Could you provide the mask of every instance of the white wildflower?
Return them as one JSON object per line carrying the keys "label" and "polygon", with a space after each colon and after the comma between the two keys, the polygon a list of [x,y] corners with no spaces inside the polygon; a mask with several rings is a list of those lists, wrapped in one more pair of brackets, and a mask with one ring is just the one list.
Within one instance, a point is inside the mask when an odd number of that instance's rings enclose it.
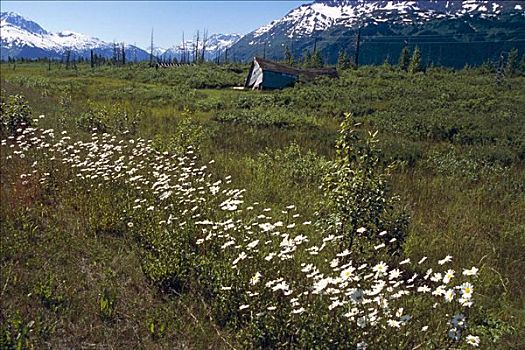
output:
{"label": "white wildflower", "polygon": [[250,282],[251,285],[256,285],[260,280],[262,276],[262,274],[258,272],[256,272],[254,276],[251,277]]}
{"label": "white wildflower", "polygon": [[477,336],[469,335],[466,337],[466,341],[468,345],[470,345],[474,347],[478,347],[480,342],[480,338]]}
{"label": "white wildflower", "polygon": [[454,299],[455,295],[455,293],[453,289],[450,289],[446,291],[444,296],[446,301],[449,302],[450,302]]}
{"label": "white wildflower", "polygon": [[463,275],[468,276],[476,276],[479,270],[478,268],[474,267],[470,268],[472,269],[466,269],[463,271]]}
{"label": "white wildflower", "polygon": [[455,271],[451,269],[446,272],[444,277],[443,278],[443,283],[448,284],[453,277],[454,277]]}
{"label": "white wildflower", "polygon": [[443,259],[439,260],[438,263],[440,265],[442,265],[451,261],[452,261],[452,256],[448,255]]}
{"label": "white wildflower", "polygon": [[387,264],[382,261],[376,265],[371,269],[378,274],[384,274],[387,272],[388,266]]}

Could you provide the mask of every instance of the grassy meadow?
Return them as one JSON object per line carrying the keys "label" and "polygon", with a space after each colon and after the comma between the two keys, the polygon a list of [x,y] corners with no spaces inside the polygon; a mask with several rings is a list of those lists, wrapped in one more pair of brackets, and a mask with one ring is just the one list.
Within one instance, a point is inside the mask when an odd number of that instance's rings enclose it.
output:
{"label": "grassy meadow", "polygon": [[0,304],[0,348],[13,349],[75,348],[202,349],[288,348],[343,349],[525,349],[525,98],[525,76],[520,71],[498,83],[490,66],[457,70],[435,67],[413,75],[390,65],[341,70],[338,80],[323,79],[278,91],[242,91],[230,89],[243,83],[249,66],[238,64],[185,66],[158,70],[141,65],[91,67],[81,64],[73,70],[54,63],[2,63],[0,67],[2,92]]}

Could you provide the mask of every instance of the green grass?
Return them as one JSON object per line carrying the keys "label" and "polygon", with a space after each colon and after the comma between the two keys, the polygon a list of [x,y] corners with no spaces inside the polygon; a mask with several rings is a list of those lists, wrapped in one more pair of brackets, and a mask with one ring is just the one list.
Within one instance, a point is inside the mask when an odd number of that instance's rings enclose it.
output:
{"label": "green grass", "polygon": [[[342,72],[338,81],[326,81],[273,92],[235,91],[227,87],[242,84],[246,67],[227,67],[215,73],[213,66],[176,68],[172,71],[137,67],[121,68],[80,66],[77,71],[35,63],[16,65],[1,64],[1,84],[6,94],[22,93],[28,100],[34,115],[45,114],[42,126],[68,130],[72,137],[87,138],[89,133],[77,128],[76,119],[87,110],[89,102],[143,112],[135,136],[155,140],[159,148],[171,149],[189,140],[197,145],[203,162],[216,160],[210,167],[219,178],[231,174],[234,187],[246,188],[246,203],[257,201],[276,209],[295,203],[303,217],[311,217],[323,195],[319,188],[323,170],[315,166],[333,158],[339,124],[345,111],[353,113],[355,121],[363,123],[361,130],[378,130],[384,162],[401,161],[390,183],[411,217],[405,252],[416,259],[426,256],[435,261],[450,252],[454,268],[477,266],[483,269],[477,288],[482,321],[493,340],[500,331],[503,339],[494,344],[483,344],[488,349],[523,349],[525,296],[521,287],[525,282],[525,174],[525,77],[507,78],[504,86],[497,87],[493,75],[476,70],[451,71],[437,68],[414,76],[389,67],[366,67]],[[170,348],[175,344],[192,348],[228,348],[236,345],[235,331],[216,322],[209,300],[199,299],[197,290],[174,295],[156,287],[142,271],[143,248],[124,231],[120,234],[99,233],[86,219],[98,217],[91,210],[89,194],[77,195],[70,190],[22,186],[16,175],[29,168],[22,162],[17,169],[2,167],[2,192],[1,323],[22,333],[26,324],[28,345],[56,348],[86,346]],[[115,299],[114,307],[101,307],[101,295]]]}

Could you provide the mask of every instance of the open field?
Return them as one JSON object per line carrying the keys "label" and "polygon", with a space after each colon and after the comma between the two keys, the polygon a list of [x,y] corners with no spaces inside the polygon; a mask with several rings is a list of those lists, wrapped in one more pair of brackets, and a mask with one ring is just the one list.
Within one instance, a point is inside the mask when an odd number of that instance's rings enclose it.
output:
{"label": "open field", "polygon": [[[408,74],[392,66],[370,67],[341,71],[339,80],[323,80],[273,92],[239,91],[229,88],[243,83],[248,66],[201,64],[157,71],[141,65],[69,69],[44,63],[1,64],[2,116],[29,115],[35,129],[17,141],[22,131],[2,129],[1,184],[1,348],[26,348],[349,348],[365,340],[373,348],[470,348],[463,338],[469,333],[480,337],[483,349],[523,349],[525,345],[525,171],[525,76],[517,74],[496,86],[494,73],[485,67],[455,71],[432,67],[423,74]],[[407,258],[411,259],[398,283],[410,285],[409,278],[452,269],[459,284],[473,282],[473,304],[428,301],[424,291],[401,300],[387,299],[398,309],[414,310],[412,325],[369,324],[370,329],[346,320],[347,306],[335,306],[315,293],[318,287],[300,271],[311,263],[328,277],[332,258],[347,247],[355,249],[339,263],[367,263],[381,282],[380,262],[385,261],[392,270]],[[465,328],[461,342],[454,342],[447,334],[451,327]],[[446,323],[460,311],[468,317],[467,326]],[[295,240],[292,252],[283,253],[283,241],[304,235],[308,240]],[[471,282],[461,272],[474,266],[480,269]],[[277,263],[264,259],[274,251],[285,257]],[[309,312],[299,313],[290,298],[295,297]],[[391,244],[374,250],[385,241],[377,235],[384,230]],[[435,286],[425,278],[413,287]],[[382,308],[382,320],[395,318]],[[314,255],[310,247],[328,246]],[[123,173],[107,166],[122,157],[116,164]],[[438,264],[448,254],[453,261]],[[182,186],[160,191],[167,184]],[[322,241],[331,234],[342,238]],[[429,325],[430,335],[419,330]],[[348,129],[340,133],[343,120]],[[274,229],[285,235],[271,235]]]}

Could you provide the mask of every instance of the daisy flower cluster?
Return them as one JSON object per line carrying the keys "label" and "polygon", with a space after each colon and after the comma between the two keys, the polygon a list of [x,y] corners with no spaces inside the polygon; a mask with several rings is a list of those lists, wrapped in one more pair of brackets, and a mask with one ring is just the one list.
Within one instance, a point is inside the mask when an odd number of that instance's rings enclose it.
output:
{"label": "daisy flower cluster", "polygon": [[[74,141],[67,133],[27,126],[1,141],[3,163],[7,166],[23,163],[30,169],[21,174],[19,180],[24,186],[33,181],[45,185],[55,184],[60,179],[87,193],[114,193],[119,214],[117,220],[125,229],[134,233],[145,248],[145,272],[154,280],[191,278],[189,271],[203,271],[201,257],[211,256],[222,261],[219,266],[227,268],[217,280],[221,283],[219,293],[230,304],[229,318],[237,317],[242,324],[272,332],[271,324],[288,329],[280,345],[297,345],[302,336],[294,333],[315,321],[318,327],[303,339],[320,339],[324,342],[350,341],[357,349],[385,347],[394,343],[403,348],[419,346],[415,340],[445,347],[460,344],[470,347],[479,346],[479,338],[468,333],[467,315],[474,302],[477,268],[458,270],[450,268],[454,258],[447,255],[440,260],[400,258],[383,259],[389,245],[380,244],[372,248],[378,253],[367,262],[361,261],[358,249],[345,247],[345,236],[324,232],[314,221],[303,218],[293,204],[281,209],[265,207],[262,203],[244,203],[243,190],[231,188],[231,178],[217,179],[208,170],[208,165],[202,165],[191,146],[183,155],[160,152],[153,147],[152,141],[139,138],[125,139],[108,134],[93,133],[87,141]],[[382,236],[387,232],[368,232],[369,228],[360,226],[354,233]]]}
{"label": "daisy flower cluster", "polygon": [[20,175],[21,186],[28,186],[35,183],[48,188],[68,187],[78,195],[85,195],[95,213],[86,219],[93,226],[100,226],[107,217],[116,216],[109,219],[117,231],[132,232],[146,250],[144,267],[154,280],[160,280],[172,274],[175,265],[180,265],[183,255],[197,249],[200,242],[211,237],[191,235],[194,226],[208,222],[218,213],[235,211],[242,202],[242,190],[226,189],[231,179],[215,179],[207,170],[209,164],[198,164],[198,158],[194,149],[190,146],[183,155],[161,152],[154,148],[152,141],[139,138],[124,138],[94,131],[86,140],[73,140],[66,131],[58,132],[52,129],[43,129],[36,126],[43,116],[33,120],[34,127],[22,127],[14,133],[1,141],[3,163],[7,166],[25,168]]}
{"label": "daisy flower cluster", "polygon": [[[343,236],[328,235],[324,237],[311,226],[311,222],[299,220],[292,222],[288,214],[286,221],[272,218],[266,214],[260,214],[257,221],[239,228],[242,240],[232,239],[222,247],[231,250],[233,255],[232,266],[244,279],[241,285],[229,290],[233,293],[245,292],[237,309],[251,320],[263,319],[267,322],[285,317],[299,328],[304,319],[320,313],[330,316],[330,327],[342,327],[341,332],[358,340],[362,347],[367,343],[374,348],[388,345],[381,342],[381,333],[390,332],[397,337],[421,332],[423,338],[440,339],[445,344],[464,341],[473,346],[477,346],[472,337],[461,338],[467,327],[465,315],[473,304],[474,287],[473,283],[478,271],[475,267],[458,271],[445,267],[451,263],[452,257],[448,256],[434,263],[425,258],[414,261],[406,259],[389,263],[382,261],[371,261],[367,263],[358,263],[358,253],[344,248]],[[446,329],[435,324],[436,314],[451,318]],[[375,247],[378,252],[387,248],[382,244]],[[358,228],[361,233],[367,228]]]}

